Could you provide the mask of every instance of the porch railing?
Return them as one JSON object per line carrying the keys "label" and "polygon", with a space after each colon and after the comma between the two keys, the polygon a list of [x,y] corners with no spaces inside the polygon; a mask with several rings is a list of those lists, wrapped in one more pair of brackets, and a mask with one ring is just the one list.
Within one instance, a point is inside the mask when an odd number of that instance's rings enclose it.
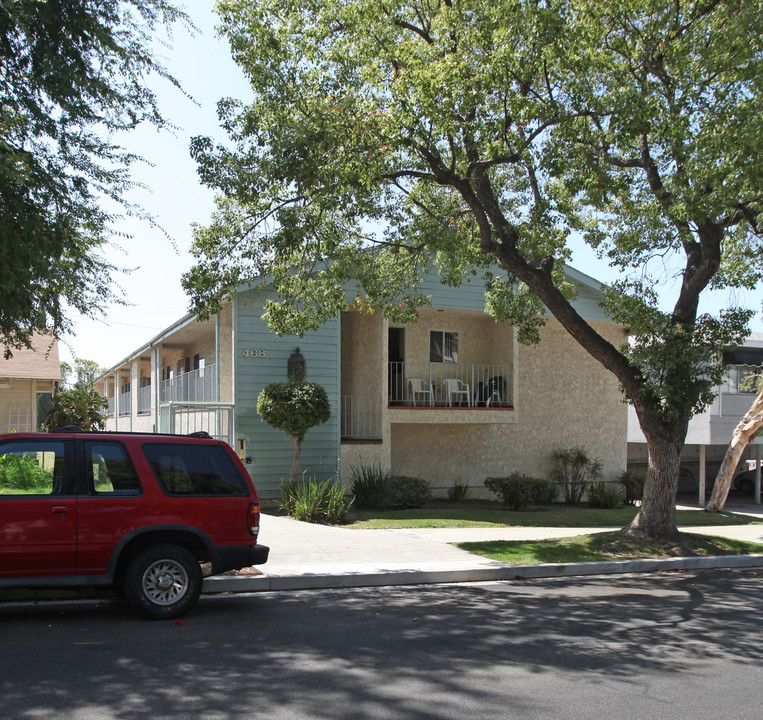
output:
{"label": "porch railing", "polygon": [[512,367],[507,364],[465,364],[417,362],[389,362],[388,372],[390,405],[407,406],[447,406],[449,402],[446,380],[457,380],[461,382],[450,387],[459,389],[460,393],[450,396],[450,404],[475,407],[508,407],[514,405],[511,393]]}
{"label": "porch railing", "polygon": [[753,382],[752,384],[749,379],[756,375],[763,373],[763,368],[758,365],[738,365],[726,365],[723,380],[721,386],[721,392],[725,394],[756,394],[756,388]]}
{"label": "porch railing", "polygon": [[131,391],[119,394],[119,416],[131,415]]}
{"label": "porch railing", "polygon": [[138,414],[149,414],[151,410],[151,386],[141,387],[138,392]]}
{"label": "porch railing", "polygon": [[217,371],[215,363],[203,368],[189,372],[183,373],[178,376],[162,382],[161,387],[161,402],[217,402],[218,398],[217,387]]}
{"label": "porch railing", "polygon": [[189,434],[195,432],[205,431],[217,439],[222,440],[233,446],[233,421],[234,405],[230,403],[177,402],[160,403],[159,416],[159,432],[174,434]]}
{"label": "porch railing", "polygon": [[381,405],[379,397],[365,396],[341,396],[340,400],[341,406],[341,435],[342,439],[363,440],[372,440],[381,439]]}

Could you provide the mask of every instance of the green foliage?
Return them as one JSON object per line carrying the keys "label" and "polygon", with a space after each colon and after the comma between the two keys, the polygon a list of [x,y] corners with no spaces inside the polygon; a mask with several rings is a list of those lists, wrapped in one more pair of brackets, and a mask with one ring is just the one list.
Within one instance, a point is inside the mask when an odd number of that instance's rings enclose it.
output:
{"label": "green foliage", "polygon": [[555,483],[561,487],[565,503],[574,505],[580,503],[591,485],[600,481],[601,477],[601,462],[589,457],[586,451],[580,447],[555,450],[552,454],[554,465],[552,476]]}
{"label": "green foliage", "polygon": [[552,505],[556,500],[558,492],[558,488],[556,484],[553,480],[545,478],[528,478],[528,490],[530,498],[530,502],[534,505]]}
{"label": "green foliage", "polygon": [[447,497],[450,502],[460,502],[466,500],[470,490],[468,483],[463,483],[459,480],[456,480],[452,486],[447,491]]}
{"label": "green foliage", "polygon": [[645,481],[645,476],[625,471],[621,475],[619,481],[623,488],[624,500],[625,504],[633,505],[642,498]]}
{"label": "green foliage", "polygon": [[336,477],[320,480],[313,477],[304,477],[296,481],[290,481],[281,485],[281,491],[282,497],[280,505],[289,515],[301,521],[325,524],[337,524],[341,523],[353,503],[353,499],[346,497],[345,488]]}
{"label": "green foliage", "polygon": [[599,480],[590,484],[587,490],[589,506],[610,509],[618,507],[623,502],[623,496],[621,488],[617,485]]}
{"label": "green foliage", "polygon": [[507,477],[489,477],[483,482],[486,488],[498,496],[506,507],[515,511],[522,510],[529,504],[530,500],[528,485],[528,477],[519,472],[515,472]]}
{"label": "green foliage", "polygon": [[387,503],[391,507],[395,509],[400,509],[421,508],[427,501],[430,498],[431,490],[426,480],[418,477],[404,476],[391,476],[389,479]]}
{"label": "green foliage", "polygon": [[78,384],[70,389],[61,388],[54,396],[51,407],[43,423],[46,430],[51,431],[57,428],[72,425],[83,431],[102,430],[105,426],[104,412],[108,407],[108,400],[102,396],[90,385]]}
{"label": "green foliage", "polygon": [[[670,453],[683,442],[689,419],[709,403],[725,347],[742,341],[752,312],[737,306],[715,316],[698,314],[703,292],[754,289],[763,277],[763,254],[758,230],[763,209],[763,51],[763,15],[756,0],[681,4],[664,0],[565,0],[549,3],[499,1],[467,4],[330,0],[285,4],[279,0],[219,0],[221,29],[253,87],[251,103],[221,102],[220,119],[234,141],[226,148],[196,137],[191,146],[202,180],[222,193],[209,226],[195,229],[193,250],[198,262],[183,279],[197,312],[213,312],[233,288],[269,277],[280,296],[266,310],[275,331],[301,334],[343,311],[348,301],[381,308],[387,317],[409,321],[428,300],[420,290],[424,271],[434,264],[445,283],[483,282],[487,308],[494,317],[511,321],[521,342],[537,342],[544,307],[617,378],[637,412],[652,453]],[[605,313],[630,331],[634,342],[618,348],[581,317],[571,303],[575,290],[562,265],[570,259],[569,238],[580,236],[608,263],[618,278],[606,292]],[[672,479],[654,477],[661,492],[647,493],[643,514],[668,503]],[[649,438],[669,438],[673,448],[662,449]],[[664,534],[676,531],[670,518],[661,521]]]}
{"label": "green foliage", "polygon": [[389,476],[378,463],[368,466],[352,467],[352,475],[351,490],[357,507],[363,509],[374,509],[381,508],[386,504],[389,492]]}
{"label": "green foliage", "polygon": [[50,493],[53,485],[53,477],[51,472],[46,470],[37,462],[36,458],[28,455],[5,454],[0,456],[0,493],[11,494],[20,492],[27,493]]}
{"label": "green foliage", "polygon": [[326,422],[331,416],[331,407],[325,388],[317,383],[289,381],[269,384],[259,394],[257,402],[257,411],[264,421],[301,442],[312,427]]}
{"label": "green foliage", "polygon": [[485,487],[499,497],[505,506],[511,510],[524,510],[529,504],[538,505],[550,505],[555,501],[557,493],[557,485],[551,480],[532,477],[516,471],[506,477],[495,477],[487,478],[484,482]]}
{"label": "green foliage", "polygon": [[109,200],[125,213],[140,216],[144,213],[126,199],[131,183],[128,169],[138,158],[114,144],[112,137],[145,122],[160,128],[165,126],[156,98],[146,84],[146,77],[153,73],[177,85],[150,48],[154,30],[177,22],[190,27],[188,17],[166,0],[15,0],[0,4],[0,197],[0,237],[0,340],[8,349],[28,345],[33,331],[48,328],[58,334],[71,326],[67,314],[71,309],[92,317],[114,296],[112,275],[115,268],[99,254],[122,216],[105,209]]}

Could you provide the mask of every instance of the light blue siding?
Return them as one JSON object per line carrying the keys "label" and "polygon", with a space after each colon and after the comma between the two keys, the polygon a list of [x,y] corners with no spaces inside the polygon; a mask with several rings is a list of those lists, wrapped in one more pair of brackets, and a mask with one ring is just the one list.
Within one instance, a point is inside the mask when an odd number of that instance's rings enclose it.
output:
{"label": "light blue siding", "polygon": [[236,431],[237,439],[246,439],[247,455],[253,459],[248,468],[262,497],[278,497],[281,479],[288,479],[293,455],[293,445],[289,436],[262,421],[256,410],[257,396],[268,383],[287,381],[287,362],[298,346],[306,362],[306,380],[321,384],[326,389],[332,408],[332,416],[328,422],[309,431],[302,446],[301,469],[310,474],[327,475],[336,473],[340,446],[339,419],[339,368],[340,346],[339,318],[332,319],[319,330],[300,338],[293,336],[278,337],[268,329],[261,316],[264,301],[271,295],[267,291],[251,291],[237,293],[234,331]]}

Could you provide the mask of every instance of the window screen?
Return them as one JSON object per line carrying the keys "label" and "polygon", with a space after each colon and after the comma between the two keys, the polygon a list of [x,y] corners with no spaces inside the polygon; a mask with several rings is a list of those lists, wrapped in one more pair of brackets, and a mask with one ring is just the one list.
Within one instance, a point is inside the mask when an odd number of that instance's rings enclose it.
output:
{"label": "window screen", "polygon": [[182,443],[144,443],[143,450],[159,483],[168,494],[179,495],[226,495],[246,493],[246,485],[226,450],[222,446],[209,444],[197,445]]}

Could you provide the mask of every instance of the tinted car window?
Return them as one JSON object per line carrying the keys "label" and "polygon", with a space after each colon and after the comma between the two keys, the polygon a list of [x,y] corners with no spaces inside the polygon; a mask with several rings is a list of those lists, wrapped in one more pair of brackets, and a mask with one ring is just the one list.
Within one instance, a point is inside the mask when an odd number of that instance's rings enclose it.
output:
{"label": "tinted car window", "polygon": [[107,494],[136,495],[140,493],[140,484],[136,473],[125,448],[121,443],[113,442],[86,442],[85,447],[86,459],[88,471],[88,493],[99,495]]}
{"label": "tinted car window", "polygon": [[41,440],[39,441],[28,441],[8,442],[0,444],[0,494],[9,495],[49,495],[62,494],[65,490],[65,446],[63,442]]}
{"label": "tinted car window", "polygon": [[242,494],[246,493],[246,486],[226,450],[220,446],[208,444],[201,445],[164,443],[145,443],[143,447],[143,451],[158,481],[166,493],[176,495],[221,495]]}

